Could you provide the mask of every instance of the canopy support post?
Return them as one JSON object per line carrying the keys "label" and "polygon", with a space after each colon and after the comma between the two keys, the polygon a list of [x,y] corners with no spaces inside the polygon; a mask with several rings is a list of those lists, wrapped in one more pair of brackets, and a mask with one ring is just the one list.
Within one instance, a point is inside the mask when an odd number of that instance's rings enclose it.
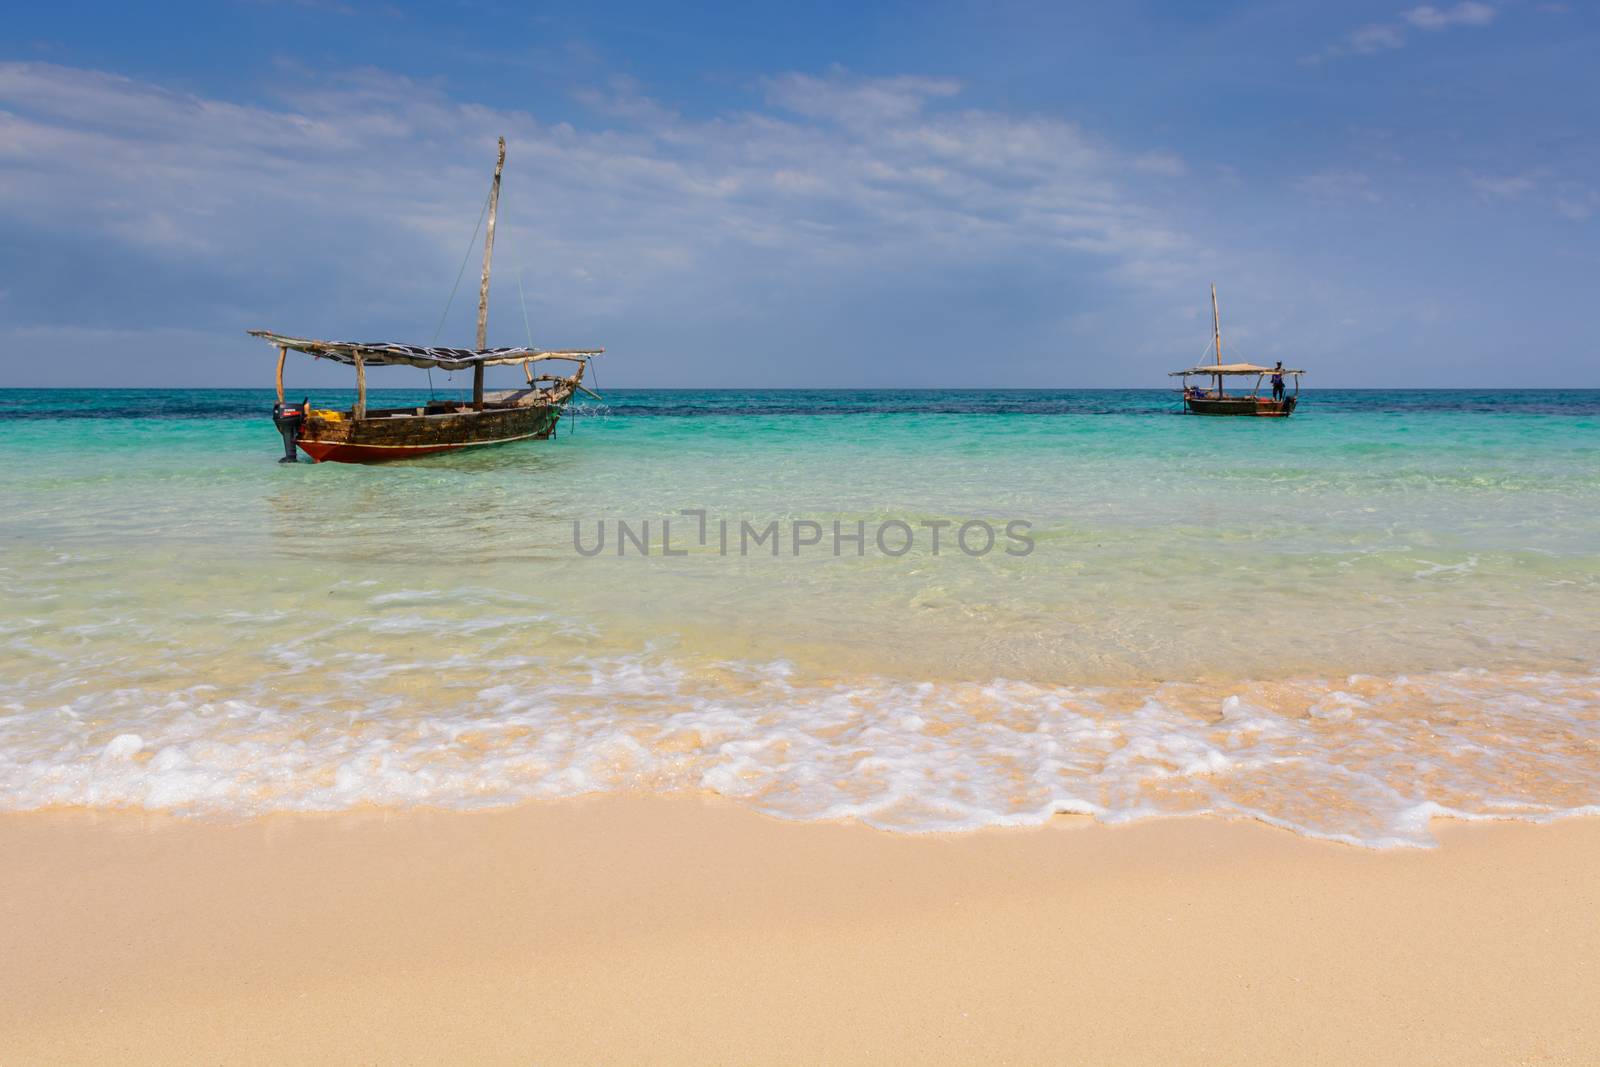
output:
{"label": "canopy support post", "polygon": [[286,346],[279,346],[278,351],[278,358],[276,368],[276,395],[277,403],[281,406],[284,401],[284,370],[288,350]]}
{"label": "canopy support post", "polygon": [[[502,136],[498,141],[498,152],[489,201],[477,325],[476,345],[479,352],[485,350],[490,275],[496,220],[497,204],[505,155],[505,141]],[[480,363],[474,366],[473,387],[473,410],[482,410],[484,406],[485,367]]]}
{"label": "canopy support post", "polygon": [[353,419],[357,421],[365,419],[367,404],[367,396],[364,360],[360,355],[355,355],[354,360],[357,384],[357,397],[353,413]]}

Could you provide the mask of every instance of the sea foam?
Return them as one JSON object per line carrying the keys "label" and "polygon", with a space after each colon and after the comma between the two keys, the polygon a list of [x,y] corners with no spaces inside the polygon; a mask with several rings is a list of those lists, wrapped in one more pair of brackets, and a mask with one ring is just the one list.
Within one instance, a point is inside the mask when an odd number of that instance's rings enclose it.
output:
{"label": "sea foam", "polygon": [[799,820],[850,819],[900,833],[1039,824],[1064,812],[1115,822],[1165,815],[1219,814],[1252,818],[1313,836],[1373,847],[1428,845],[1432,817],[1546,820],[1600,806],[1600,674],[1465,671],[1387,678],[1362,677],[1213,685],[1168,683],[1143,687],[1075,687],[1013,681],[920,683],[874,678],[804,683],[786,663],[681,663],[658,653],[548,661],[508,656],[493,665],[493,685],[417,687],[439,668],[377,655],[339,656],[319,666],[340,690],[367,690],[362,702],[257,681],[225,696],[211,684],[169,693],[136,685],[79,695],[64,705],[27,708],[13,701],[0,717],[0,809],[24,810],[71,805],[238,816],[275,811],[334,811],[359,806],[482,808],[597,792],[710,790],[771,815]]}

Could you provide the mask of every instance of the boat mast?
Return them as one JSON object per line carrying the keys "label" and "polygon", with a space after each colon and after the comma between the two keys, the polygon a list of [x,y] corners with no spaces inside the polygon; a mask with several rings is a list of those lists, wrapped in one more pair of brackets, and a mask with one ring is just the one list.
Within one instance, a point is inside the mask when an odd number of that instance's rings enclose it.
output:
{"label": "boat mast", "polygon": [[[476,347],[481,353],[486,347],[486,333],[490,277],[498,198],[505,155],[505,140],[502,136],[498,140],[498,154],[493,179],[488,209],[486,235],[477,323]],[[474,365],[473,390],[473,406],[475,410],[482,410],[484,405],[484,385],[485,369],[482,363]]]}
{"label": "boat mast", "polygon": [[[1214,347],[1216,364],[1220,367],[1222,363],[1222,345],[1220,333],[1220,321],[1215,282],[1211,286],[1211,293],[1214,317]],[[1223,395],[1223,377],[1219,373],[1216,377],[1217,392],[1219,397]]]}

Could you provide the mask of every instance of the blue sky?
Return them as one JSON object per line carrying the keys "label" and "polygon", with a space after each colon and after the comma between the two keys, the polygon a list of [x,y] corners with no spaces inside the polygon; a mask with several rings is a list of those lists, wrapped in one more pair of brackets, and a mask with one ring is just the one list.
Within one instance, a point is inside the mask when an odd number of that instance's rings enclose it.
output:
{"label": "blue sky", "polygon": [[[149,6],[59,3],[10,12],[0,52],[0,347],[7,385],[252,385],[270,381],[272,353],[245,328],[353,339],[433,340],[486,192],[496,134],[509,141],[489,341],[525,343],[519,284],[537,345],[606,344],[601,384],[637,386],[1166,386],[1165,372],[1198,360],[1209,341],[1208,283],[1219,283],[1228,355],[1308,366],[1310,385],[1600,385],[1594,311],[1600,267],[1600,13],[1593,4],[1510,0],[1420,3],[702,5],[461,3],[424,6],[309,0]],[[438,343],[472,341],[475,253]],[[299,362],[290,382],[346,385],[341,369]],[[421,372],[386,368],[374,385],[411,385]]]}

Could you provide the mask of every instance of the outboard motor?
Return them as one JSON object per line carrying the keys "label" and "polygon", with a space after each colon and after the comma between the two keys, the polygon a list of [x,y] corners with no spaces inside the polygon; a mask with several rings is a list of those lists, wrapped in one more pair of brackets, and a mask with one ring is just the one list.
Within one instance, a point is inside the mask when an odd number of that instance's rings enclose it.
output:
{"label": "outboard motor", "polygon": [[308,398],[304,398],[299,405],[279,403],[275,403],[273,411],[273,421],[282,436],[286,453],[279,463],[297,463],[296,442],[302,425],[309,409]]}

